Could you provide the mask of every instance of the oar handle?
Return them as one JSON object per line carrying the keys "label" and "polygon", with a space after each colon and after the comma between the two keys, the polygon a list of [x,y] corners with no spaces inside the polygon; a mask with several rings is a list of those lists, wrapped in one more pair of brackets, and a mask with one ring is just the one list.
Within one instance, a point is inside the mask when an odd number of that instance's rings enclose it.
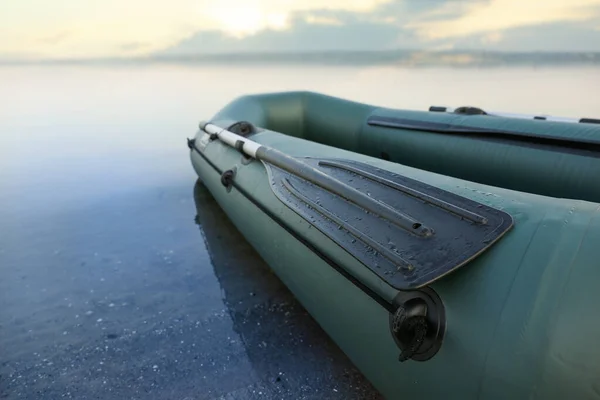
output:
{"label": "oar handle", "polygon": [[216,134],[220,140],[233,147],[238,149],[243,152],[247,155],[253,158],[256,158],[256,153],[261,146],[261,145],[255,142],[229,131],[226,129],[213,124],[208,123],[203,126],[204,131],[210,134]]}

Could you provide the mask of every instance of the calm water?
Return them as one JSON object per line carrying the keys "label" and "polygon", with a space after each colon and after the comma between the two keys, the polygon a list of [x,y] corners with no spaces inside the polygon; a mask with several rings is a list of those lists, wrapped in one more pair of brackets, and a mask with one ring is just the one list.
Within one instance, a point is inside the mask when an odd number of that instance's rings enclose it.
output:
{"label": "calm water", "polygon": [[600,117],[600,69],[571,67],[559,69],[414,69],[376,68],[165,66],[142,67],[0,67],[0,314],[0,398],[140,398],[177,399],[246,398],[378,398],[377,394],[275,277],[230,224],[191,168],[185,138],[193,136],[198,120],[207,119],[234,97],[247,93],[286,90],[312,90],[389,107],[426,109],[431,105],[472,105],[498,111]]}

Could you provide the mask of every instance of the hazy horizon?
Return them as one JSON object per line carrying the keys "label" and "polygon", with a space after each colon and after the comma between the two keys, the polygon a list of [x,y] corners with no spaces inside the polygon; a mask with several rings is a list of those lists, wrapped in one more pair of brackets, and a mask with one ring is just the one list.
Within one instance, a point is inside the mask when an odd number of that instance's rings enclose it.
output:
{"label": "hazy horizon", "polygon": [[314,65],[361,66],[392,65],[398,67],[505,67],[522,66],[539,67],[550,66],[554,67],[567,66],[600,66],[600,52],[513,51],[440,50],[434,51],[411,49],[396,49],[392,50],[359,50],[307,51],[303,52],[291,51],[252,51],[224,53],[169,54],[127,57],[122,57],[55,59],[13,59],[0,57],[0,66],[29,65],[96,65],[100,64],[117,65],[166,63],[171,64],[205,64],[234,63],[239,66],[248,65]]}

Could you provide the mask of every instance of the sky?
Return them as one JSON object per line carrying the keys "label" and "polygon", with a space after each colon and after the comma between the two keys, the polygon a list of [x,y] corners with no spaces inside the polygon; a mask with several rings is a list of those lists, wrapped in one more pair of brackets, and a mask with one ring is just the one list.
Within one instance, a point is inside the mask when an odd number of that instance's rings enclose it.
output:
{"label": "sky", "polygon": [[163,55],[272,51],[382,50],[391,49],[445,50],[548,51],[571,51],[600,52],[600,0],[192,0],[0,0],[0,59],[82,59]]}

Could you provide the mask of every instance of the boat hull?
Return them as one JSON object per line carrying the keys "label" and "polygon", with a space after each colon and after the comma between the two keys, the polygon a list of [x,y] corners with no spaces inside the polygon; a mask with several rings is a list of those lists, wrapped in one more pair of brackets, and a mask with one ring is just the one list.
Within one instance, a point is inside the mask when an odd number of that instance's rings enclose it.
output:
{"label": "boat hull", "polygon": [[[267,169],[260,161],[246,159],[235,149],[217,141],[207,142],[190,152],[191,162],[198,175],[234,224],[308,311],[382,394],[388,398],[599,398],[600,351],[595,344],[600,334],[600,320],[594,316],[600,293],[596,287],[600,279],[597,244],[600,240],[600,211],[597,203],[553,198],[488,186],[409,167],[267,130],[252,135],[253,140],[296,156],[351,159],[371,164],[504,210],[513,216],[516,225],[502,240],[460,270],[446,276],[430,285],[443,301],[446,315],[446,332],[440,351],[427,361],[398,362],[399,350],[390,331],[390,311],[361,288],[356,281],[369,288],[382,300],[391,304],[400,293],[359,263],[343,249],[280,201],[271,190]],[[260,115],[249,115],[254,109],[232,107],[227,119],[215,122],[225,128],[232,121],[266,118]],[[220,176],[227,170],[235,170],[235,187],[225,187]],[[323,255],[345,270],[345,275],[324,260]],[[200,131],[195,142],[200,143],[204,136]]]}

